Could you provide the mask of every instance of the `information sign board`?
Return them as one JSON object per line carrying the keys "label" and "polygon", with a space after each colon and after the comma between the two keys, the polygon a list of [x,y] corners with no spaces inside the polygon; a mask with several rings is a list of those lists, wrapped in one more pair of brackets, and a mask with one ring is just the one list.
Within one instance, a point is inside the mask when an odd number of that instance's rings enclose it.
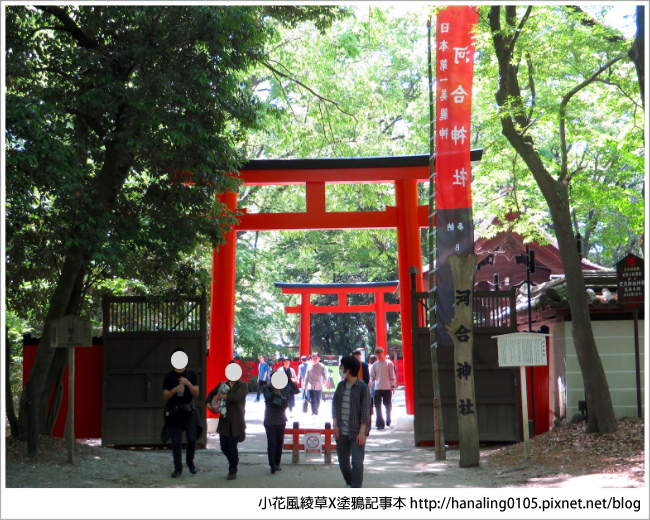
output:
{"label": "information sign board", "polygon": [[500,367],[517,366],[534,366],[547,365],[546,334],[522,332],[495,336],[498,340],[498,361]]}
{"label": "information sign board", "polygon": [[619,304],[632,305],[641,305],[644,300],[644,260],[637,256],[630,254],[616,264],[617,276],[617,301]]}
{"label": "information sign board", "polygon": [[79,347],[92,346],[92,322],[74,315],[69,315],[62,318],[56,319],[49,323],[51,334],[51,339],[50,346],[59,348],[64,347]]}

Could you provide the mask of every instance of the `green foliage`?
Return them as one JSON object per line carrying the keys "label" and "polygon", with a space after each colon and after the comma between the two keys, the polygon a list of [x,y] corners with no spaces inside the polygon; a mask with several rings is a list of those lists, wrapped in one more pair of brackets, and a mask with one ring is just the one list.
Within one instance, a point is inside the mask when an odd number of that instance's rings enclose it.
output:
{"label": "green foliage", "polygon": [[[66,253],[75,246],[88,252],[87,311],[99,324],[98,307],[102,293],[156,295],[174,293],[194,294],[209,290],[211,247],[234,220],[213,204],[215,192],[237,188],[237,179],[223,174],[236,170],[244,158],[331,157],[425,154],[429,151],[426,20],[433,14],[429,5],[406,10],[388,7],[274,6],[244,7],[184,6],[70,6],[63,8],[90,41],[53,28],[59,21],[46,11],[24,6],[7,6],[7,304],[34,325],[43,315]],[[607,74],[571,98],[566,115],[573,215],[591,260],[610,267],[628,252],[643,253],[644,119],[631,62],[621,59]],[[297,304],[274,287],[272,282],[344,282],[397,280],[397,244],[395,230],[242,233],[238,238],[236,348],[246,355],[273,352],[298,343],[299,318],[284,313],[283,306]],[[582,24],[583,15],[559,6],[535,6],[516,44],[525,107],[509,107],[530,113],[534,123],[527,129],[548,169],[559,174],[558,114],[563,96],[610,57],[626,52],[631,42],[613,40],[607,27]],[[472,173],[475,224],[516,211],[515,229],[531,241],[554,231],[547,205],[524,163],[502,135],[494,94],[498,75],[485,8],[481,7],[473,89],[472,148],[484,148],[483,162]],[[323,315],[313,320],[313,343],[341,352],[374,342],[374,330],[366,315]],[[395,204],[393,186],[328,185],[327,202],[329,211],[381,210]],[[239,204],[253,212],[305,211],[304,186],[241,187]],[[98,180],[110,157],[107,146],[119,143],[124,165],[114,199],[97,209]],[[194,185],[168,182],[168,174],[176,170],[193,172]],[[399,339],[399,316],[389,316],[389,343]]]}
{"label": "green foliage", "polygon": [[397,155],[424,153],[428,150],[426,134],[420,131],[427,124],[426,58],[424,32],[416,11],[402,18],[391,16],[380,8],[372,8],[367,12],[359,7],[354,15],[335,22],[325,35],[314,28],[302,26],[292,30],[279,31],[269,52],[268,67],[256,70],[256,85],[260,96],[265,95],[268,106],[286,109],[276,120],[270,122],[250,140],[251,157],[331,157]]}
{"label": "green foliage", "polygon": [[[285,110],[249,138],[249,156],[257,158],[398,155],[428,152],[428,97],[426,79],[426,8],[396,15],[386,8],[355,9],[354,16],[335,21],[325,35],[305,25],[279,31],[269,50],[270,68],[260,67],[255,74],[255,91],[267,105]],[[589,259],[610,267],[635,243],[637,255],[643,250],[638,242],[643,230],[642,192],[643,166],[642,110],[634,98],[635,86],[631,64],[620,61],[606,79],[573,97],[568,113],[571,167],[577,171],[571,181],[575,223],[584,237],[589,222],[596,223],[588,238]],[[528,130],[552,172],[560,169],[557,124],[559,106],[562,96],[610,55],[625,49],[630,42],[603,40],[612,30],[580,24],[576,14],[559,7],[535,6],[525,32],[520,35],[519,74],[526,78],[524,95],[535,122]],[[506,222],[506,215],[514,211],[520,214],[513,227],[527,239],[545,242],[554,231],[547,203],[525,164],[502,134],[494,95],[498,74],[485,9],[481,9],[473,89],[472,148],[484,148],[483,162],[473,170],[474,219],[477,225],[497,217]],[[394,230],[369,230],[361,231],[302,231],[262,234],[256,264],[258,274],[267,254],[271,273],[268,283],[257,279],[261,291],[273,294],[270,278],[288,282],[316,282],[371,281],[397,279],[397,250]],[[368,316],[313,315],[311,343],[340,353],[347,352],[345,342],[360,346],[374,342],[373,325],[364,322]],[[336,185],[327,187],[327,202],[329,211],[380,210],[395,203],[392,185]],[[304,211],[304,192],[300,187],[245,187],[240,199],[250,212]],[[297,342],[298,316],[290,315],[290,336]],[[295,297],[285,301],[277,293],[272,297],[290,306],[299,303]],[[389,336],[400,325],[396,315],[389,324]]]}
{"label": "green foliage", "polygon": [[323,6],[314,5],[308,6],[292,5],[267,5],[261,7],[262,14],[276,19],[283,25],[291,28],[295,28],[302,25],[306,22],[312,24],[322,35],[329,28],[335,20],[345,17],[348,13],[348,8],[343,7]]}
{"label": "green foliage", "polygon": [[[642,255],[643,207],[644,165],[643,112],[637,93],[638,86],[633,65],[627,59],[618,62],[594,82],[571,97],[566,109],[568,180],[571,188],[574,227],[586,240],[585,252],[592,261],[611,267],[630,251]],[[580,23],[587,16],[558,6],[534,6],[523,30],[518,33],[517,44],[518,75],[525,105],[522,109],[532,122],[526,130],[548,171],[561,175],[561,143],[557,136],[561,101],[568,93],[614,56],[625,54],[630,44],[604,25]],[[473,146],[484,147],[483,161],[476,170],[473,190],[475,219],[479,222],[495,216],[505,222],[505,216],[513,210],[521,215],[515,223],[515,229],[529,239],[541,238],[540,230],[553,231],[547,204],[523,161],[502,136],[494,96],[497,89],[498,72],[485,12],[481,15],[477,40],[473,108]],[[526,8],[518,8],[518,17],[522,16]]]}
{"label": "green foliage", "polygon": [[[245,132],[258,126],[264,111],[246,86],[245,72],[264,57],[264,44],[270,33],[257,8],[194,6],[88,6],[46,7],[7,6],[6,187],[8,305],[23,317],[42,321],[62,266],[62,259],[74,249],[85,257],[85,292],[98,287],[110,292],[165,292],[196,294],[208,288],[209,272],[191,257],[205,246],[220,244],[223,230],[235,220],[214,203],[214,193],[237,187],[237,177],[225,175],[241,165]],[[171,183],[170,174],[191,171],[191,185],[184,176]]]}
{"label": "green foliage", "polygon": [[34,332],[30,325],[28,320],[23,320],[13,311],[5,312],[6,342],[5,348],[8,350],[10,359],[9,374],[12,395],[15,409],[17,409],[20,396],[22,392],[22,371],[23,365],[22,361],[23,355],[23,335]]}

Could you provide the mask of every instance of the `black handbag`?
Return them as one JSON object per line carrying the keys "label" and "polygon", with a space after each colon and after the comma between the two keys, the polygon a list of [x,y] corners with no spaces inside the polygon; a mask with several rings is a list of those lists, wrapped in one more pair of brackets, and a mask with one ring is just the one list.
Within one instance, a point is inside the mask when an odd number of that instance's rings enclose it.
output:
{"label": "black handbag", "polygon": [[295,395],[300,393],[300,390],[298,386],[292,381],[290,380],[289,379],[288,384],[290,388],[291,394]]}

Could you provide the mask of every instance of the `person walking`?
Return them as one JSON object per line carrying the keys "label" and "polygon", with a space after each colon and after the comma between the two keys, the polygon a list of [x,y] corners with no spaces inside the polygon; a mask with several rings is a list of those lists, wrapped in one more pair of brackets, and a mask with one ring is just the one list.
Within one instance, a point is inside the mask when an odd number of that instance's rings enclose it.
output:
{"label": "person walking", "polygon": [[312,414],[318,416],[323,386],[327,376],[325,366],[320,363],[320,356],[318,352],[312,352],[312,364],[308,367],[305,378],[311,406]]}
{"label": "person walking", "polygon": [[[236,479],[239,459],[238,450],[238,443],[244,441],[246,428],[245,417],[245,404],[248,391],[248,385],[239,379],[235,380],[229,379],[218,384],[208,395],[206,399],[209,403],[215,397],[222,402],[221,410],[217,430],[220,442],[221,450],[228,460],[229,466],[228,480]],[[225,373],[228,377],[228,368]]]}
{"label": "person walking", "polygon": [[278,380],[275,375],[285,374],[284,369],[278,371],[274,371],[271,375],[270,384],[265,386],[263,390],[265,401],[264,427],[266,432],[267,440],[267,449],[269,465],[273,475],[276,471],[281,471],[281,459],[284,441],[284,435],[287,421],[286,412],[288,405],[288,400],[291,395],[291,389],[289,383],[280,388],[274,385]]}
{"label": "person walking", "polygon": [[369,371],[369,367],[366,362],[362,361],[361,350],[355,349],[352,353],[356,359],[360,362],[361,367],[361,371],[360,375],[364,382],[368,385],[370,381]]}
{"label": "person walking", "polygon": [[[375,382],[370,380],[369,384],[370,398],[370,411],[371,419],[374,414],[374,398]],[[369,375],[372,369],[372,365],[377,361],[377,357],[375,354],[371,354],[368,361]]]}
{"label": "person walking", "polygon": [[[297,387],[298,382],[298,378],[296,373],[294,369],[290,367],[291,358],[285,355],[282,359],[282,363],[283,367],[282,369],[287,376],[288,380],[291,384],[286,385],[291,389],[292,385],[294,385]],[[295,405],[295,394],[291,391],[288,396],[288,406],[290,415]]]}
{"label": "person walking", "polygon": [[348,487],[357,488],[362,487],[366,439],[370,429],[370,399],[368,387],[358,376],[361,366],[359,360],[354,356],[346,356],[341,359],[339,371],[343,380],[338,383],[333,399],[332,407],[333,431],[336,441],[339,466],[345,481]]}
{"label": "person walking", "polygon": [[309,395],[305,379],[307,370],[311,362],[311,355],[310,353],[309,358],[306,356],[301,356],[301,364],[299,368],[299,377],[300,387],[302,390],[303,408],[302,412],[307,413],[308,409]]}
{"label": "person walking", "polygon": [[163,377],[163,397],[167,402],[165,408],[165,421],[161,435],[161,439],[164,445],[171,437],[174,468],[171,478],[180,478],[183,469],[182,460],[182,435],[184,430],[187,442],[186,461],[190,472],[195,475],[198,471],[194,464],[194,457],[198,438],[202,435],[203,425],[194,403],[194,397],[198,396],[200,390],[198,376],[193,370],[187,369],[188,357],[183,349],[177,348],[172,354],[172,364],[174,368]]}
{"label": "person walking", "polygon": [[270,368],[268,364],[264,355],[260,355],[258,359],[259,359],[258,370],[258,380],[257,395],[255,401],[259,402],[260,398],[260,394],[262,391],[263,386],[267,384],[270,376]]}
{"label": "person walking", "polygon": [[397,373],[398,375],[398,370],[396,362],[396,360],[394,361],[392,356],[389,354],[387,354],[386,358],[393,364],[393,368],[395,376],[396,384],[396,389],[398,385],[397,384],[398,378]]}
{"label": "person walking", "polygon": [[[374,403],[376,414],[376,426],[379,431],[385,427],[391,425],[392,395],[394,394],[396,381],[392,362],[386,359],[386,355],[383,347],[377,347],[374,352],[378,359],[372,366],[370,373],[370,381],[375,384],[374,395]],[[386,420],[384,421],[381,408],[382,400],[386,410]]]}

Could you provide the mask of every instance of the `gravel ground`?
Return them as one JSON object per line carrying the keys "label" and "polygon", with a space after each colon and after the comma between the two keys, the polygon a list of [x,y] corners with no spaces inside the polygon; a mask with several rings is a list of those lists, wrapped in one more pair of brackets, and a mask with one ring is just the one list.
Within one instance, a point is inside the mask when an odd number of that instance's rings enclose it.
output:
{"label": "gravel ground", "polygon": [[[381,431],[373,429],[368,440],[364,469],[364,488],[510,488],[531,487],[554,488],[584,486],[606,488],[637,488],[645,485],[644,422],[638,419],[622,419],[617,433],[606,435],[585,435],[583,424],[563,427],[531,439],[531,458],[523,459],[523,445],[481,446],[480,467],[463,469],[459,467],[459,451],[448,446],[446,460],[436,462],[434,448],[417,448],[413,446],[413,432],[395,430],[396,419],[404,414],[403,393],[397,393],[395,401],[393,426]],[[6,488],[17,488],[328,488],[344,487],[335,452],[330,466],[323,463],[323,456],[302,454],[300,464],[291,464],[291,453],[283,454],[283,471],[270,475],[266,454],[266,440],[262,423],[263,403],[252,402],[254,396],[249,393],[247,405],[247,439],[240,447],[240,465],[237,480],[226,481],[227,463],[219,448],[218,436],[209,434],[207,449],[197,451],[195,461],[200,473],[192,476],[187,469],[179,479],[169,478],[173,468],[170,449],[128,450],[102,448],[100,439],[78,440],[75,445],[75,465],[68,464],[66,444],[63,439],[41,436],[38,455],[28,458],[24,444],[6,438]],[[300,421],[301,427],[323,427],[327,418],[296,413],[288,422]],[[330,410],[330,402],[323,404],[321,416]]]}

